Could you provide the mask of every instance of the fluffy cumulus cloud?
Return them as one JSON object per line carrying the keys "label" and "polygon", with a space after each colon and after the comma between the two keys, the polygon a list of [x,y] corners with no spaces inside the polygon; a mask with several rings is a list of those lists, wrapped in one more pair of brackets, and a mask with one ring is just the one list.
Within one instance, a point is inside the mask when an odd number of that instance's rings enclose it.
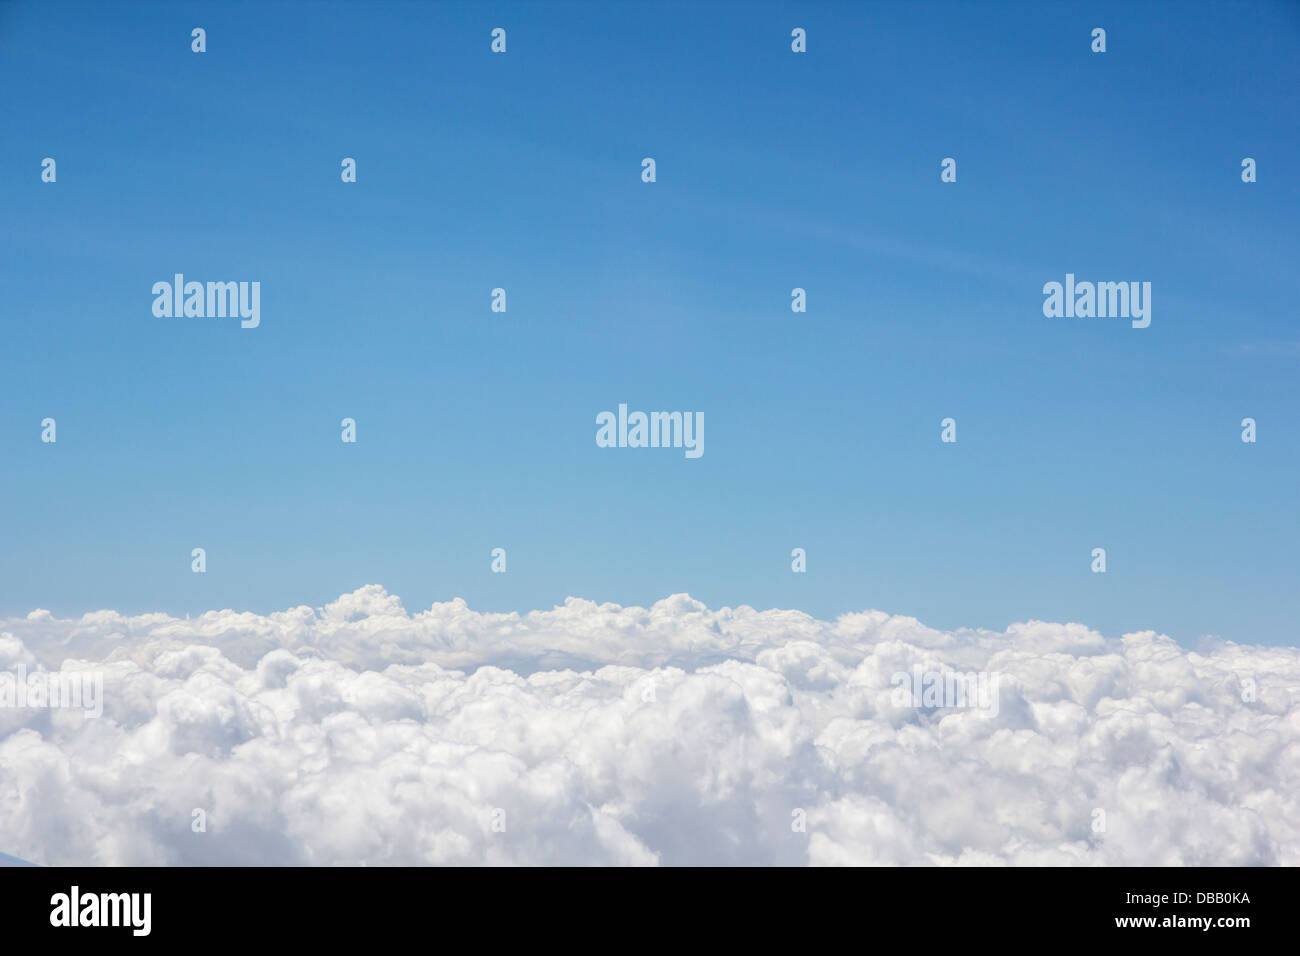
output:
{"label": "fluffy cumulus cloud", "polygon": [[[794,610],[711,609],[682,594],[642,609],[570,599],[563,606],[523,615],[476,613],[458,599],[412,615],[380,586],[367,586],[320,609],[301,607],[268,615],[219,611],[193,618],[101,612],[61,620],[44,611],[0,622],[0,673],[103,679],[103,715],[95,719],[74,708],[0,706],[0,850],[47,864],[1300,864],[1300,650],[1216,643],[1193,653],[1155,632],[1108,638],[1078,624],[1023,623],[1002,631],[935,631],[910,618],[866,611],[826,622]],[[966,699],[943,695],[958,674],[974,675],[988,693]]]}

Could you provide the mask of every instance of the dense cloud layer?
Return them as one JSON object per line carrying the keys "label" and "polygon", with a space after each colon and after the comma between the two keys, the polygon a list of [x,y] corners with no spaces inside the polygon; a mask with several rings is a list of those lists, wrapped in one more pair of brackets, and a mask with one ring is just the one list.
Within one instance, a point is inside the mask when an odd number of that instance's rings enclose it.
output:
{"label": "dense cloud layer", "polygon": [[[571,599],[561,608],[524,615],[475,613],[458,599],[409,616],[396,597],[370,585],[318,610],[302,607],[266,616],[221,610],[183,621],[160,614],[126,617],[108,610],[65,621],[42,611],[0,623],[0,673],[102,673],[103,716],[94,720],[73,709],[0,707],[0,850],[48,864],[606,863],[611,864],[1300,864],[1300,650],[1221,644],[1196,654],[1150,631],[1109,640],[1083,626],[1025,622],[1004,632],[930,630],[913,619],[869,611],[825,622],[796,611],[712,610],[682,594],[638,609]],[[894,674],[980,673],[997,681],[992,707],[946,707],[943,700],[900,701]],[[206,832],[193,831],[194,810],[205,813]]]}

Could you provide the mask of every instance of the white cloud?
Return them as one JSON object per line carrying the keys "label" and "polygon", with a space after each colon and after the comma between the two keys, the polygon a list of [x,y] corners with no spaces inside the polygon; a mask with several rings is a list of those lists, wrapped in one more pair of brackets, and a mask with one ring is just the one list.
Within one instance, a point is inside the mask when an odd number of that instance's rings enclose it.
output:
{"label": "white cloud", "polygon": [[[480,615],[458,599],[412,615],[379,586],[368,586],[317,610],[301,607],[265,616],[221,610],[190,619],[103,611],[66,621],[43,611],[0,623],[0,669],[102,671],[104,717],[91,720],[72,710],[0,707],[0,849],[48,864],[589,864],[1300,864],[1300,650],[1220,644],[1195,654],[1150,631],[1110,640],[1082,626],[1028,622],[1005,631],[935,631],[910,618],[869,611],[824,622],[797,611],[712,610],[682,594],[641,609],[572,599],[549,612]],[[998,713],[901,706],[890,678],[917,667],[927,672],[990,672],[999,676]],[[190,829],[195,808],[206,811],[207,833]],[[806,814],[806,832],[791,831],[796,810]],[[1242,700],[1244,680],[1255,681],[1255,700]],[[1105,813],[1105,832],[1093,832],[1095,810]]]}

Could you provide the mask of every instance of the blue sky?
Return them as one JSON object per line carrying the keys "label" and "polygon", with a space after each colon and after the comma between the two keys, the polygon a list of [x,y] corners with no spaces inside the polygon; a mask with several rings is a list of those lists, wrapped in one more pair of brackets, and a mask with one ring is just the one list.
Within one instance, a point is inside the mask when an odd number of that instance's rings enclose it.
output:
{"label": "blue sky", "polygon": [[[0,614],[273,609],[325,602],[366,583],[382,583],[412,610],[460,595],[479,610],[547,608],[569,596],[642,605],[682,590],[711,605],[792,606],[823,617],[875,607],[941,626],[997,626],[1030,618],[1081,621],[1110,634],[1152,628],[1190,643],[1206,633],[1246,642],[1297,644],[1300,330],[1296,322],[1300,4],[114,4],[0,3],[2,342],[0,357]],[[595,415],[618,406],[704,412],[706,454],[595,447]],[[262,323],[153,317],[151,285],[179,271],[192,280],[260,280]],[[1151,281],[1153,322],[1044,318],[1042,285],[1070,272],[1082,279]],[[940,183],[940,159],[957,158],[958,183]],[[507,548],[509,572],[490,573],[491,548]],[[207,549],[208,573],[190,573],[190,548]],[[1107,548],[1108,573],[1090,573],[1091,548]],[[939,421],[957,419],[958,443],[941,444]],[[491,288],[507,289],[508,313],[489,311]],[[342,157],[358,160],[358,183],[340,182]],[[357,419],[358,444],[339,441],[343,417]],[[508,30],[508,53],[488,51],[495,26]],[[794,26],[808,30],[808,53],[789,51]],[[807,314],[789,311],[794,286],[808,290]],[[192,27],[206,28],[208,53],[190,52]],[[42,418],[58,420],[57,444],[40,442]],[[1240,182],[1244,156],[1258,160],[1258,183]],[[808,573],[790,572],[794,546],[808,550]],[[656,158],[658,182],[640,182],[642,157]],[[1258,443],[1239,440],[1245,416],[1258,420]],[[44,156],[58,160],[56,184],[39,180]],[[1107,53],[1089,50],[1095,26],[1107,29]]]}

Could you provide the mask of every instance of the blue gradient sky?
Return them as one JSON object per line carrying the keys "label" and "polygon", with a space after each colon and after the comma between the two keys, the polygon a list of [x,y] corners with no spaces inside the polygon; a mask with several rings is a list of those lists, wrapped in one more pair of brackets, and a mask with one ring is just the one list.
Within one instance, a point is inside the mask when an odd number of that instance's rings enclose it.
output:
{"label": "blue gradient sky", "polygon": [[[404,4],[70,4],[0,3],[0,257],[0,613],[284,608],[324,602],[366,583],[381,583],[413,609],[461,595],[478,609],[546,608],[570,595],[640,605],[683,590],[711,605],[793,606],[823,617],[870,607],[914,615],[935,626],[1001,626],[1030,617],[1081,621],[1111,634],[1150,627],[1178,637],[1296,644],[1300,614],[1298,237],[1300,4]],[[150,287],[180,271],[190,279],[261,281],[262,324],[153,317]],[[1069,272],[1082,279],[1151,281],[1153,322],[1043,318],[1041,285]],[[706,454],[595,447],[595,415],[617,407],[703,411]],[[490,549],[508,548],[508,574],[489,573]],[[809,53],[789,52],[792,27],[808,29]],[[508,54],[488,52],[494,26],[508,29]],[[357,184],[339,182],[341,157],[358,159]],[[958,444],[939,443],[943,417],[958,419]],[[339,442],[340,419],[358,420],[358,444]],[[808,549],[808,574],[790,573],[792,547]],[[207,28],[208,53],[190,53],[191,27]],[[1107,28],[1109,53],[1090,53],[1092,27]],[[509,312],[489,312],[492,287],[508,289]],[[942,157],[958,159],[958,183],[939,182]],[[1108,548],[1108,574],[1089,573],[1095,546]],[[809,312],[790,313],[793,286],[808,289]],[[658,183],[640,182],[641,157],[657,158]],[[1241,157],[1258,160],[1259,182],[1240,182]],[[1244,416],[1259,421],[1257,445],[1239,441]],[[207,548],[208,574],[189,572],[194,546]],[[58,419],[57,445],[38,440],[45,416]],[[58,183],[40,182],[42,157],[58,160]]]}

